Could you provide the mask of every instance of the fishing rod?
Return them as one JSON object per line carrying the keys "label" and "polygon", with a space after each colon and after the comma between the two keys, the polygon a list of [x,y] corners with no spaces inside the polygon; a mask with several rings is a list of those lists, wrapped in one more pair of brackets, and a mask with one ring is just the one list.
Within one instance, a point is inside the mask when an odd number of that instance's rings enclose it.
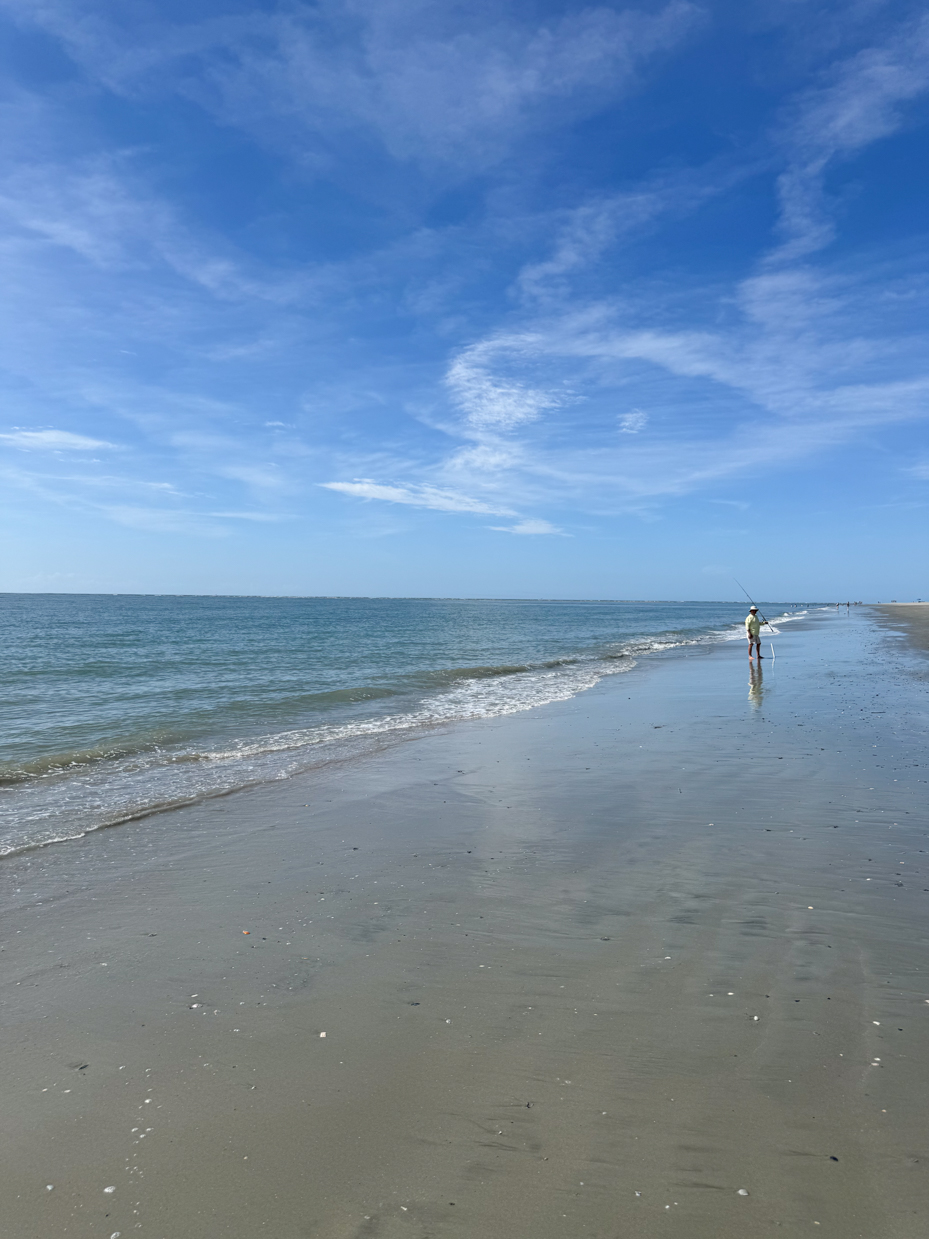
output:
{"label": "fishing rod", "polygon": [[[737,579],[733,577],[735,582],[750,601],[751,605],[758,609],[754,600],[745,588]],[[759,613],[764,624],[768,627],[772,634],[778,634],[778,630],[769,622],[759,608]],[[775,657],[773,643],[771,644],[772,656]]]}

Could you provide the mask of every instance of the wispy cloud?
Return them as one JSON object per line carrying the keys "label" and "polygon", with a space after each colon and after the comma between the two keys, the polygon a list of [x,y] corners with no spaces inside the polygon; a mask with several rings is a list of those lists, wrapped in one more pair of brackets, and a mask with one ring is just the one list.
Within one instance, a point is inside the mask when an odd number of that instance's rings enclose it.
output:
{"label": "wispy cloud", "polygon": [[619,245],[630,245],[661,225],[692,215],[707,203],[731,190],[765,166],[766,160],[758,155],[743,161],[722,157],[702,167],[660,173],[634,188],[611,194],[594,196],[580,205],[553,213],[548,229],[553,238],[550,254],[527,262],[518,273],[514,287],[523,301],[549,307],[572,295],[572,277],[582,276]]}
{"label": "wispy cloud", "polygon": [[790,262],[821,249],[832,241],[836,233],[825,190],[825,174],[839,161],[900,129],[907,121],[903,106],[929,90],[929,16],[901,25],[882,45],[868,47],[829,69],[822,84],[800,93],[790,104],[780,138],[790,163],[777,182],[782,213],[778,227],[784,239],[768,261]]}
{"label": "wispy cloud", "polygon": [[560,401],[553,392],[529,387],[515,379],[492,373],[490,366],[496,361],[498,365],[512,358],[538,357],[539,338],[532,335],[496,337],[472,346],[455,358],[447,372],[446,383],[456,404],[464,413],[468,428],[479,435],[489,431],[507,431],[537,418],[546,410],[558,407]]}
{"label": "wispy cloud", "polygon": [[[0,438],[20,496],[149,532],[258,539],[282,522],[341,509],[332,527],[441,537],[449,522],[411,518],[411,511],[501,520],[488,528],[518,536],[580,535],[590,516],[657,515],[667,499],[708,498],[730,478],[753,484],[801,461],[829,470],[837,448],[906,442],[890,473],[903,486],[926,477],[915,426],[927,417],[929,276],[910,192],[919,139],[911,134],[929,87],[929,20],[902,4],[766,6],[765,21],[784,24],[764,48],[725,13],[677,0],[634,7],[362,0],[194,6],[189,15],[98,0],[0,0],[0,13],[57,42],[63,74],[53,81],[30,71],[0,101],[0,282],[0,383],[12,426]],[[906,151],[906,172],[873,169],[888,137]],[[721,70],[706,90],[708,39]],[[350,516],[320,486],[360,505]],[[843,184],[858,176],[861,210]],[[505,557],[508,538],[489,541]]]}
{"label": "wispy cloud", "polygon": [[648,414],[639,409],[634,409],[629,412],[620,416],[619,421],[620,432],[628,434],[636,434],[641,432],[646,426],[649,419]]}
{"label": "wispy cloud", "polygon": [[275,523],[293,518],[282,514],[251,511],[215,511],[205,514],[212,517],[224,519],[242,520],[261,523]]}
{"label": "wispy cloud", "polygon": [[176,535],[190,535],[212,538],[228,537],[229,527],[210,519],[208,514],[126,504],[100,505],[99,511],[102,515],[120,525],[143,531]]}
{"label": "wispy cloud", "polygon": [[480,3],[467,12],[450,3],[412,5],[395,0],[357,0],[350,4],[291,5],[272,13],[258,8],[228,16],[168,25],[149,20],[145,40],[114,10],[77,13],[62,0],[49,0],[38,6],[6,0],[7,9],[60,37],[73,57],[111,90],[134,95],[163,93],[167,83],[223,119],[275,144],[299,144],[308,158],[331,165],[337,144],[366,131],[394,159],[476,169],[499,163],[518,137],[587,116],[632,89],[643,64],[680,44],[703,17],[696,4],[674,0],[654,12],[590,6],[532,26],[514,12]]}
{"label": "wispy cloud", "polygon": [[222,246],[212,238],[213,252],[179,219],[171,206],[141,182],[130,156],[99,155],[49,163],[35,162],[12,167],[0,181],[0,211],[11,225],[25,235],[59,250],[68,251],[98,268],[133,274],[157,265],[217,295],[261,295],[261,285],[247,277],[234,260],[232,247]]}
{"label": "wispy cloud", "polygon": [[377,500],[446,512],[477,513],[512,515],[512,510],[507,507],[492,504],[452,491],[429,485],[410,487],[379,484],[369,480],[359,480],[352,482],[336,482],[320,483],[325,488],[362,499]]}
{"label": "wispy cloud", "polygon": [[[180,507],[176,500],[184,498],[170,486],[127,479],[88,475],[65,476],[5,467],[2,476],[9,489],[34,497],[43,503],[83,516],[142,530],[174,534],[183,533],[211,537],[225,536],[229,529],[214,518],[212,514]],[[101,496],[126,491],[126,502],[117,502]],[[141,493],[148,502],[131,501]]]}
{"label": "wispy cloud", "polygon": [[284,471],[271,465],[267,466],[258,466],[235,464],[219,464],[212,467],[212,471],[221,476],[240,481],[255,490],[273,492],[292,490],[293,483]]}
{"label": "wispy cloud", "polygon": [[491,526],[492,530],[519,535],[555,535],[566,536],[562,530],[547,520],[541,519],[525,519],[511,526]]}
{"label": "wispy cloud", "polygon": [[116,449],[116,444],[68,431],[52,429],[43,430],[15,430],[0,434],[0,441],[25,450],[34,451],[88,451]]}
{"label": "wispy cloud", "polygon": [[[779,140],[791,163],[780,179],[782,244],[752,273],[732,286],[713,289],[710,307],[695,287],[690,308],[677,292],[645,286],[612,302],[579,302],[565,281],[623,242],[620,199],[579,209],[556,241],[552,257],[525,267],[519,282],[522,289],[556,288],[560,314],[537,319],[468,346],[451,362],[446,381],[465,417],[456,432],[482,441],[480,447],[455,451],[444,464],[464,478],[497,473],[496,483],[523,504],[536,500],[546,483],[562,500],[591,505],[687,492],[726,477],[800,460],[852,439],[867,428],[924,418],[929,384],[923,341],[875,318],[868,322],[868,282],[875,282],[888,305],[909,278],[882,265],[861,265],[854,278],[844,271],[799,264],[834,235],[825,200],[824,175],[832,160],[854,154],[906,124],[902,105],[929,88],[929,19],[896,30],[884,44],[866,49],[829,70],[827,81],[790,101]],[[548,427],[572,405],[592,410],[610,393],[649,392],[650,403],[703,409],[716,390],[728,415],[688,427],[686,416],[672,415],[673,433],[627,448],[569,442]],[[663,210],[660,193],[623,196],[631,232]],[[630,437],[643,431],[649,416],[636,408],[619,416],[619,430]],[[675,328],[635,325],[635,320],[667,318],[670,305],[679,320],[691,308],[691,325]],[[712,303],[725,326],[712,325]]]}

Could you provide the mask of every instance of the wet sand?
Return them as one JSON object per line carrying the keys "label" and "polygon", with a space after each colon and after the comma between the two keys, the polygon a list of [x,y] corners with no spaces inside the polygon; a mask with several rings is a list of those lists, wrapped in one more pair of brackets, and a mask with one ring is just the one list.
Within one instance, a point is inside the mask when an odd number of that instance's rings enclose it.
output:
{"label": "wet sand", "polygon": [[159,1239],[454,1236],[733,1239],[776,1232],[909,1239],[924,1236],[929,1215],[929,995],[925,684],[929,664],[861,613],[787,631],[751,682],[742,643],[644,664],[567,703],[432,734],[321,774],[167,814],[9,860],[0,868],[4,1103],[0,1116],[4,1173],[0,1233],[18,1239],[150,1236]]}
{"label": "wet sand", "polygon": [[929,603],[882,604],[873,608],[880,623],[899,632],[916,648],[929,651]]}

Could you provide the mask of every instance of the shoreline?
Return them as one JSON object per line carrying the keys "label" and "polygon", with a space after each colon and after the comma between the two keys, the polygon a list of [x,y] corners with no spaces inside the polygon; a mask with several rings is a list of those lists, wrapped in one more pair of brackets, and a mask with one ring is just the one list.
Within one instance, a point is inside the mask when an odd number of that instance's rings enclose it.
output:
{"label": "shoreline", "polygon": [[292,1237],[671,1235],[727,1239],[779,1225],[841,1235],[917,1239],[928,1202],[923,1111],[929,1096],[929,971],[924,967],[926,875],[909,877],[925,859],[924,727],[908,661],[875,625],[856,615],[784,633],[777,660],[749,679],[744,650],[725,646],[654,660],[569,700],[519,714],[458,724],[349,764],[194,805],[8,859],[1,869],[7,1104],[0,1119],[7,1179],[0,1220],[16,1239],[109,1235]]}
{"label": "shoreline", "polygon": [[[330,765],[353,762],[449,728],[490,718],[512,716],[580,696],[602,680],[657,661],[727,646],[741,638],[740,631],[718,630],[628,636],[623,643],[628,649],[596,657],[585,651],[544,665],[508,668],[514,674],[497,676],[457,674],[463,682],[497,683],[511,700],[485,700],[475,713],[449,711],[449,697],[424,698],[408,710],[352,720],[317,720],[278,732],[220,738],[204,736],[182,750],[143,747],[134,752],[129,746],[115,761],[105,756],[85,762],[70,752],[57,769],[50,754],[37,759],[38,768],[49,777],[28,779],[22,770],[8,775],[4,787],[4,811],[0,825],[0,863],[38,848],[72,841],[95,831],[109,829],[296,777],[314,776]],[[531,685],[521,700],[512,698],[513,684],[548,668],[571,674],[556,683]],[[784,625],[822,622],[822,615],[780,616]],[[223,759],[240,758],[229,767]],[[657,639],[678,636],[669,644]]]}

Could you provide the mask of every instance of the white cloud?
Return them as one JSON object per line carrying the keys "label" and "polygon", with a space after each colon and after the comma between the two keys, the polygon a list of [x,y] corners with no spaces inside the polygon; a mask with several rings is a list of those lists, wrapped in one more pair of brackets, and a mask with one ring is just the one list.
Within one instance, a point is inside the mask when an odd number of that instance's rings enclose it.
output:
{"label": "white cloud", "polygon": [[209,470],[220,476],[245,483],[248,486],[260,491],[287,491],[293,488],[288,476],[273,466],[227,464],[213,467]]}
{"label": "white cloud", "polygon": [[525,264],[518,277],[517,283],[523,294],[536,298],[552,294],[552,283],[556,282],[556,290],[564,284],[562,278],[585,268],[615,242],[618,233],[629,231],[655,218],[662,206],[661,195],[652,190],[644,189],[589,202],[568,212],[566,221],[555,241],[552,252],[546,259]]}
{"label": "white cloud", "polygon": [[649,419],[648,414],[639,409],[634,409],[629,412],[621,416],[619,420],[621,433],[632,434],[640,433],[644,429],[647,424]]}
{"label": "white cloud", "polygon": [[524,299],[544,303],[557,303],[569,294],[569,278],[585,273],[620,243],[629,245],[634,237],[641,238],[663,221],[674,220],[691,214],[710,199],[723,194],[758,171],[763,161],[754,158],[741,164],[728,158],[712,161],[704,167],[659,175],[634,188],[616,194],[593,197],[579,206],[553,213],[546,222],[547,232],[555,234],[549,256],[526,263],[517,275],[516,288]]}
{"label": "white cloud", "polygon": [[485,436],[485,442],[456,451],[445,463],[445,470],[451,475],[462,474],[467,475],[476,473],[485,474],[518,468],[525,456],[524,448],[519,444]]}
{"label": "white cloud", "polygon": [[374,137],[394,159],[478,169],[496,164],[521,136],[590,115],[635,87],[642,67],[686,38],[703,15],[695,4],[674,0],[655,12],[598,6],[555,17],[541,25],[522,24],[515,12],[479,3],[466,9],[452,2],[425,4],[384,0],[298,4],[185,23],[148,20],[143,34],[109,7],[79,13],[62,0],[34,4],[5,0],[23,21],[57,34],[76,61],[111,90],[125,95],[177,90],[223,119],[290,150],[301,160],[329,161],[332,147],[360,133]]}
{"label": "white cloud", "polygon": [[373,499],[448,512],[468,512],[513,515],[509,508],[469,497],[452,491],[429,485],[410,487],[379,484],[368,480],[360,480],[349,483],[341,482],[320,483],[323,487],[362,499]]}
{"label": "white cloud", "polygon": [[[515,212],[530,211],[537,164],[514,161],[503,179],[484,181],[489,222],[445,239],[442,228],[420,228],[380,249],[308,272],[291,261],[289,274],[185,223],[189,200],[174,207],[137,176],[151,151],[88,157],[42,144],[41,126],[29,130],[0,185],[0,206],[12,222],[3,281],[10,295],[5,348],[17,386],[36,395],[16,416],[40,425],[67,408],[67,423],[79,426],[89,404],[130,419],[150,434],[159,477],[174,469],[161,455],[174,448],[197,495],[208,473],[215,520],[278,520],[234,509],[243,501],[215,475],[258,488],[259,497],[291,486],[296,442],[279,451],[280,470],[267,465],[267,436],[250,452],[254,426],[284,427],[293,415],[316,456],[332,448],[324,478],[364,472],[399,480],[321,483],[348,496],[444,512],[503,514],[513,534],[562,532],[516,515],[558,504],[602,512],[696,489],[717,479],[769,470],[847,440],[862,428],[926,415],[925,343],[913,341],[926,294],[911,286],[906,329],[896,333],[879,322],[896,276],[817,271],[808,257],[833,235],[825,188],[831,167],[906,123],[906,104],[927,87],[928,20],[844,61],[792,103],[771,145],[692,172],[650,174],[641,184],[532,217],[533,237],[525,239]],[[414,0],[328,0],[164,25],[153,8],[140,38],[137,13],[91,0],[79,13],[68,0],[37,0],[17,10],[59,34],[80,61],[116,92],[179,91],[220,117],[281,145],[303,169],[327,161],[348,178],[376,145],[399,159],[405,188],[414,162],[427,165],[428,190],[499,160],[530,132],[576,120],[633,87],[649,57],[683,37],[697,18],[693,5],[673,4],[645,13],[594,7],[530,26],[503,9]],[[782,247],[746,279],[698,288],[687,261],[637,280],[611,251],[686,213],[775,157],[781,170]],[[425,329],[399,361],[355,364],[369,348],[372,304],[379,322],[387,299],[431,323],[451,355],[442,397]],[[15,431],[0,441],[33,450],[90,451],[117,446],[64,431]],[[146,380],[154,365],[189,385],[189,392],[160,390]],[[418,408],[429,435],[403,425],[395,410]],[[123,521],[194,520],[193,514],[134,515],[125,508]],[[603,302],[588,291],[603,272],[611,282]],[[474,325],[496,297],[499,317]],[[378,455],[369,436],[381,433],[390,447]],[[393,301],[397,268],[403,268],[404,293]],[[130,350],[145,360],[122,369]],[[450,438],[436,451],[437,430]]]}
{"label": "white cloud", "polygon": [[[686,494],[721,479],[784,466],[850,440],[866,428],[926,418],[929,390],[924,340],[887,334],[878,311],[865,334],[862,312],[873,300],[869,280],[894,304],[894,281],[879,264],[872,273],[860,267],[853,277],[810,269],[770,271],[713,294],[725,302],[727,324],[716,330],[629,329],[620,322],[625,317],[657,318],[664,306],[661,292],[614,305],[587,306],[521,332],[471,345],[464,358],[478,357],[483,391],[512,384],[513,357],[506,353],[510,340],[519,365],[519,392],[534,393],[526,415],[508,416],[508,391],[499,425],[481,437],[468,420],[452,432],[481,439],[477,447],[455,450],[435,471],[455,474],[467,490],[478,484],[523,508],[557,500],[597,512],[625,510],[662,496]],[[619,420],[629,437],[622,445],[596,441],[582,415],[576,433],[568,433],[567,404],[583,410],[638,390],[647,393],[651,407],[663,407],[662,432],[637,439],[647,416],[637,407]],[[694,313],[706,321],[706,297]],[[571,391],[571,402],[548,391]],[[887,378],[888,369],[906,377]],[[909,276],[901,272],[902,292]],[[499,379],[494,364],[506,370]],[[554,409],[558,418],[542,417]]]}
{"label": "white cloud", "polygon": [[109,449],[116,449],[117,445],[83,435],[61,430],[48,429],[38,431],[16,430],[0,434],[0,441],[6,442],[16,447],[36,451],[89,451]]}
{"label": "white cloud", "polygon": [[128,490],[132,491],[147,490],[155,491],[156,495],[171,498],[190,498],[185,492],[181,491],[172,483],[153,481],[146,481],[132,475],[118,476],[91,473],[82,474],[46,475],[46,480],[69,484],[79,487],[100,490]]}
{"label": "white cloud", "polygon": [[566,536],[562,530],[545,519],[525,519],[512,526],[491,526],[490,528],[496,531],[505,532],[518,535],[555,535]]}
{"label": "white cloud", "polygon": [[831,243],[835,229],[826,207],[823,178],[835,160],[849,156],[877,140],[895,132],[906,122],[902,105],[925,93],[929,86],[929,16],[900,27],[883,45],[866,48],[831,70],[829,83],[801,94],[794,101],[781,138],[791,163],[778,182],[781,209],[780,230],[785,239],[770,259],[779,262],[796,260]]}
{"label": "white cloud", "polygon": [[[232,301],[258,299],[283,305],[291,303],[304,287],[305,277],[299,271],[284,277],[267,269],[257,276],[255,263],[225,238],[197,227],[147,182],[140,153],[122,152],[89,155],[59,150],[53,160],[27,150],[6,154],[0,182],[0,214],[11,236],[27,238],[34,249],[45,247],[60,255],[65,250],[100,271],[131,278],[146,270],[169,280],[175,277],[217,299]],[[28,127],[39,144],[62,125],[62,118],[51,111],[36,116],[26,109],[0,105],[4,124]],[[273,346],[267,339],[251,337],[247,342],[222,341],[227,354],[268,351]]]}
{"label": "white cloud", "polygon": [[[241,520],[260,523],[277,523],[294,519],[290,514],[235,510],[203,511],[177,506],[177,501],[192,498],[169,483],[89,473],[82,475],[42,474],[15,469],[4,469],[0,475],[12,486],[28,491],[47,502],[134,528],[155,532],[184,533],[211,537],[226,536],[228,529],[218,522],[225,520]],[[99,502],[100,492],[129,492],[129,502]],[[153,501],[165,500],[165,506],[153,506],[131,501],[132,497],[139,497],[140,493]]]}
{"label": "white cloud", "polygon": [[212,517],[227,519],[243,520],[262,523],[277,523],[291,518],[285,515],[268,513],[243,511],[216,511],[205,514]]}
{"label": "white cloud", "polygon": [[467,425],[474,431],[506,431],[537,418],[546,410],[557,407],[560,401],[552,392],[528,387],[515,379],[493,376],[489,367],[495,359],[522,358],[538,353],[538,340],[533,335],[501,337],[482,342],[465,350],[451,363],[446,376],[446,383],[455,402],[465,413]]}
{"label": "white cloud", "polygon": [[209,537],[222,537],[228,534],[227,528],[210,519],[209,515],[187,511],[175,511],[131,505],[102,505],[95,510],[117,523],[132,528],[150,532],[163,533],[191,534]]}

